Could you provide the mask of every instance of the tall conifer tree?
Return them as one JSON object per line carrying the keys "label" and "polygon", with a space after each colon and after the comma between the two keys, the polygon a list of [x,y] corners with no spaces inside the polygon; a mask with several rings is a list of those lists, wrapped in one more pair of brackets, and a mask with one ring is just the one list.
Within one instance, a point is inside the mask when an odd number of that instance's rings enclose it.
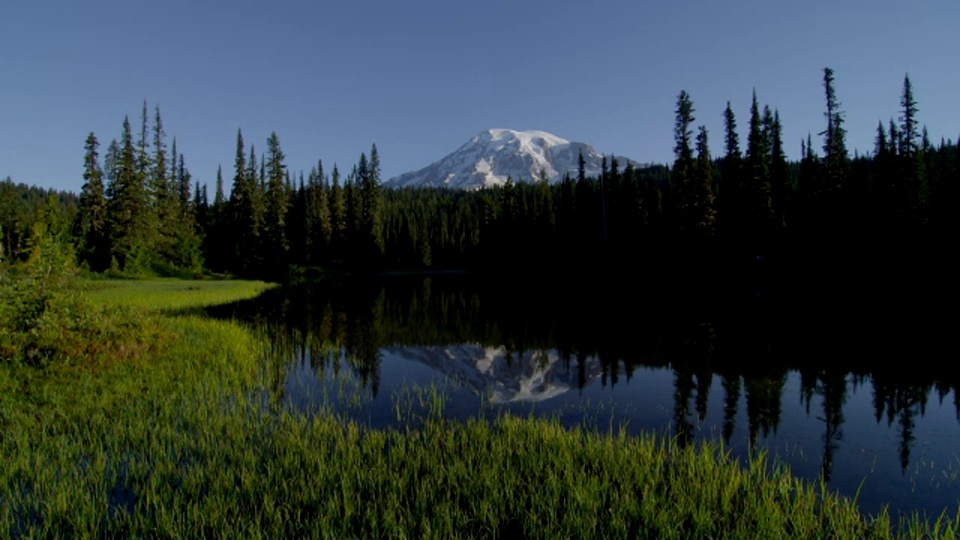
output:
{"label": "tall conifer tree", "polygon": [[713,164],[710,154],[708,143],[708,133],[705,126],[700,126],[696,140],[697,158],[695,165],[696,190],[694,198],[695,212],[698,221],[696,225],[705,238],[714,234],[715,215],[713,185]]}
{"label": "tall conifer tree", "polygon": [[850,162],[845,142],[844,116],[835,92],[833,70],[825,67],[823,80],[826,99],[826,110],[824,114],[827,121],[827,129],[821,133],[824,137],[824,152],[822,173],[823,177],[823,183],[819,197],[822,210],[828,219],[827,227],[835,227],[839,225],[838,221],[840,209],[845,203],[845,195],[848,190],[848,182]]}
{"label": "tall conifer tree", "polygon": [[790,191],[789,180],[789,172],[782,137],[782,126],[778,111],[774,110],[773,119],[770,129],[770,173],[771,197],[774,213],[774,228],[779,231],[786,227],[786,216],[788,212]]}
{"label": "tall conifer tree", "polygon": [[125,117],[120,141],[115,158],[115,177],[112,188],[111,198],[108,207],[110,223],[112,254],[120,267],[126,269],[133,263],[135,267],[129,269],[135,272],[146,270],[145,265],[149,264],[144,244],[144,186],[137,172],[138,167],[129,118]]}
{"label": "tall conifer tree", "polygon": [[725,153],[720,165],[720,184],[718,198],[720,209],[718,213],[719,228],[728,239],[740,240],[743,233],[745,218],[748,206],[745,201],[745,192],[742,174],[742,158],[736,121],[734,112],[729,101],[723,113],[724,125],[724,131]]}
{"label": "tall conifer tree", "polygon": [[287,196],[285,184],[286,166],[284,162],[285,156],[280,147],[279,139],[276,133],[272,132],[267,141],[267,155],[264,165],[266,172],[266,197],[264,227],[264,246],[266,250],[267,261],[272,267],[271,272],[275,275],[282,273],[287,262],[286,255],[289,248],[288,241],[286,234]]}
{"label": "tall conifer tree", "polygon": [[372,248],[371,257],[375,260],[382,256],[384,252],[383,217],[383,203],[380,188],[380,162],[376,144],[371,146],[370,158],[365,177],[361,179],[362,183],[361,187],[362,191],[364,228]]}
{"label": "tall conifer tree", "polygon": [[84,171],[83,175],[84,183],[81,190],[75,232],[79,244],[78,257],[81,262],[87,263],[91,270],[99,272],[108,268],[110,259],[110,249],[107,225],[107,203],[104,191],[103,177],[98,158],[98,140],[92,131],[88,136],[85,144]]}
{"label": "tall conifer tree", "polygon": [[675,117],[674,135],[675,143],[674,149],[675,157],[672,175],[673,190],[676,195],[674,205],[677,212],[677,225],[681,231],[692,231],[697,220],[693,200],[693,147],[691,143],[693,116],[694,109],[688,93],[683,89],[678,96]]}
{"label": "tall conifer tree", "polygon": [[[767,136],[768,129],[764,129],[764,121],[761,115],[756,93],[754,90],[751,105],[748,138],[745,162],[745,174],[747,182],[745,199],[749,205],[748,209],[749,230],[751,234],[754,249],[758,247],[757,242],[763,243],[769,233],[772,215],[772,205],[770,195],[769,156],[770,152]],[[765,112],[770,113],[768,107]]]}

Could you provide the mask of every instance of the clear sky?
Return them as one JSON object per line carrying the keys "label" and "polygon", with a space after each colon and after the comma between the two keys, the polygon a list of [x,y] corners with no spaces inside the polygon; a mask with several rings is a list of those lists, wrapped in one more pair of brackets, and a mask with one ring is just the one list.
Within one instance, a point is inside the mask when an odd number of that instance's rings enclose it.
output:
{"label": "clear sky", "polygon": [[222,165],[229,195],[237,128],[261,152],[271,131],[276,131],[291,171],[307,170],[322,158],[328,174],[334,161],[346,171],[375,143],[381,156],[383,179],[429,165],[487,128],[537,129],[644,162],[672,162],[674,108],[678,92],[687,89],[694,103],[696,123],[708,126],[713,155],[722,153],[722,112],[729,99],[737,116],[743,148],[752,91],[781,114],[788,157],[798,159],[801,139],[811,132],[818,150],[823,124],[822,68],[834,68],[837,94],[846,113],[849,149],[871,152],[878,120],[897,119],[904,74],[910,74],[921,120],[935,142],[960,135],[960,4],[957,0],[897,2],[887,0],[711,1],[426,0],[270,1],[9,0],[0,9],[0,178],[72,191],[81,189],[84,139],[92,130],[105,148],[119,133],[126,114],[137,131],[143,101],[160,108],[169,142],[174,135],[194,178],[212,185],[218,164]]}

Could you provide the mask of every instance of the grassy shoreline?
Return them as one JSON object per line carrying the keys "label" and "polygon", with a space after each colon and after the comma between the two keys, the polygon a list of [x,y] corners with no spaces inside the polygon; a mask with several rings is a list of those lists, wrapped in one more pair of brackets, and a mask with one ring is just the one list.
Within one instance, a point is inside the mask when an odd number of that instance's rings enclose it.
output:
{"label": "grassy shoreline", "polygon": [[555,421],[504,416],[493,421],[447,422],[438,404],[417,429],[371,430],[339,419],[330,412],[309,417],[264,406],[257,397],[264,386],[259,374],[267,345],[237,322],[211,320],[191,311],[201,306],[255,296],[269,285],[257,282],[156,280],[83,282],[82,303],[103,319],[87,325],[126,323],[122,330],[107,334],[109,347],[41,367],[0,361],[0,491],[0,537],[45,536],[444,537],[763,537],[830,538],[954,537],[960,517],[943,516],[932,524],[915,516],[895,522],[889,515],[863,516],[850,501],[791,477],[789,471],[758,456],[744,469],[715,445],[681,448],[662,438],[563,428]]}

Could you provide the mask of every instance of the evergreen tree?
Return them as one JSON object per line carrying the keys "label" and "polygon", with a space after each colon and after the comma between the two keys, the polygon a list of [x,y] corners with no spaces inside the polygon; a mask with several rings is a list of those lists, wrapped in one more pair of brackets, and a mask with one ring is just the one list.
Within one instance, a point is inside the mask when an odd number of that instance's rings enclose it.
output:
{"label": "evergreen tree", "polygon": [[675,111],[675,122],[674,133],[675,145],[674,149],[675,157],[672,176],[673,189],[676,194],[675,208],[677,212],[677,225],[681,231],[689,232],[694,229],[696,224],[699,220],[696,214],[693,192],[693,163],[693,150],[691,142],[692,133],[691,126],[694,119],[692,102],[686,91],[682,90],[679,94]]}
{"label": "evergreen tree", "polygon": [[150,128],[147,101],[143,101],[141,116],[141,127],[136,144],[135,173],[135,180],[141,192],[141,201],[143,205],[140,214],[142,225],[138,241],[142,244],[142,249],[149,258],[153,258],[155,246],[157,225],[157,216],[152,194],[151,178],[153,173],[153,162],[150,150]]}
{"label": "evergreen tree", "polygon": [[155,116],[153,130],[153,142],[154,150],[153,171],[150,183],[152,204],[156,218],[156,250],[161,257],[172,260],[174,249],[174,240],[179,222],[175,199],[171,185],[172,179],[176,174],[176,144],[174,140],[171,158],[171,163],[168,171],[166,150],[164,140],[165,133],[163,129],[159,106],[155,110]]}
{"label": "evergreen tree", "polygon": [[115,157],[115,175],[111,191],[111,198],[108,205],[112,254],[120,268],[129,270],[136,273],[148,270],[149,264],[149,253],[144,241],[145,232],[144,205],[144,186],[137,172],[138,167],[129,119],[125,116],[120,142]]}
{"label": "evergreen tree", "polygon": [[215,187],[215,192],[214,205],[213,207],[217,212],[222,211],[226,202],[224,193],[222,171],[222,166],[218,165]]}
{"label": "evergreen tree", "polygon": [[136,146],[136,173],[139,177],[139,181],[146,187],[150,174],[151,164],[149,135],[150,131],[148,116],[148,107],[145,99],[142,107],[141,124],[141,128]]}
{"label": "evergreen tree", "polygon": [[882,121],[878,121],[877,134],[875,138],[874,155],[875,158],[889,155],[889,146],[884,127]]}
{"label": "evergreen tree", "polygon": [[697,159],[695,165],[696,191],[693,198],[695,214],[698,220],[696,224],[704,237],[710,237],[714,234],[715,213],[713,187],[713,165],[708,146],[708,134],[705,126],[700,126],[698,132],[696,143],[697,151]]}
{"label": "evergreen tree", "polygon": [[189,219],[192,210],[191,201],[192,176],[186,166],[182,152],[178,157],[178,164],[176,180],[177,192],[177,214],[181,220]]}
{"label": "evergreen tree", "polygon": [[204,232],[204,249],[205,259],[209,268],[215,271],[221,272],[225,270],[229,251],[227,247],[230,241],[231,234],[229,227],[228,205],[224,192],[222,167],[218,165],[215,187],[214,201],[210,207],[207,227]]}
{"label": "evergreen tree", "polygon": [[899,153],[906,158],[914,158],[918,150],[918,146],[919,132],[916,117],[918,110],[916,102],[913,96],[912,85],[908,75],[905,75],[903,85],[900,103],[901,107],[900,126]]}
{"label": "evergreen tree", "polygon": [[165,134],[162,123],[159,105],[155,109],[153,132],[154,162],[154,171],[153,176],[155,193],[159,192],[161,186],[166,187],[167,172],[166,147],[164,140]]}
{"label": "evergreen tree", "polygon": [[322,161],[318,159],[318,165],[309,173],[304,203],[306,233],[305,238],[307,246],[307,263],[314,265],[320,264],[329,254],[328,250],[332,240],[332,224],[327,190],[325,184]]}
{"label": "evergreen tree", "polygon": [[194,187],[194,196],[192,204],[193,212],[195,216],[197,234],[203,238],[210,225],[210,207],[208,197],[207,187],[206,183],[201,186],[200,182],[195,182]]}
{"label": "evergreen tree", "polygon": [[786,222],[789,205],[790,188],[789,183],[789,171],[782,138],[782,126],[778,111],[775,110],[770,128],[770,175],[771,197],[774,214],[774,229],[780,231],[786,227]]}
{"label": "evergreen tree", "polygon": [[905,75],[900,103],[901,107],[900,120],[898,170],[900,174],[901,184],[898,195],[905,204],[905,217],[907,221],[907,226],[914,226],[922,222],[925,211],[922,194],[926,191],[926,180],[922,166],[923,155],[921,151],[919,126],[916,117],[918,109],[912,90],[912,85],[908,75]]}
{"label": "evergreen tree", "polygon": [[748,206],[745,201],[745,188],[742,177],[743,167],[735,116],[729,101],[723,113],[724,121],[724,131],[725,153],[720,165],[720,179],[718,193],[718,203],[720,207],[718,214],[719,228],[730,240],[740,241],[745,227],[745,218]]}
{"label": "evergreen tree", "polygon": [[330,200],[332,231],[332,243],[335,255],[342,258],[347,237],[348,221],[346,203],[344,190],[340,183],[340,174],[337,166],[335,163],[331,175],[331,191]]}
{"label": "evergreen tree", "polygon": [[119,158],[120,153],[119,144],[114,138],[108,146],[104,156],[104,162],[103,171],[106,181],[106,194],[108,201],[114,199],[118,190],[117,182]]}
{"label": "evergreen tree", "polygon": [[[764,124],[769,125],[770,121],[764,122],[760,112],[756,93],[754,90],[751,104],[748,140],[745,161],[745,177],[747,181],[745,188],[745,200],[748,204],[747,215],[749,245],[752,249],[763,248],[771,229],[772,219],[772,207],[769,168],[770,147],[768,140],[768,129],[764,129]],[[769,116],[769,108],[763,116]]]}
{"label": "evergreen tree", "polygon": [[98,142],[95,134],[91,132],[86,139],[83,176],[84,180],[80,195],[78,214],[76,219],[75,236],[78,240],[79,248],[77,255],[80,262],[87,264],[91,270],[101,272],[109,267],[110,257],[110,248],[107,227],[107,203],[104,192],[103,177],[98,158]]}
{"label": "evergreen tree", "polygon": [[820,134],[824,136],[822,178],[821,193],[817,194],[820,208],[827,220],[824,225],[829,229],[834,229],[840,225],[839,221],[841,210],[845,205],[850,164],[849,156],[845,143],[845,135],[846,131],[843,127],[844,117],[835,93],[833,71],[829,68],[824,68],[824,85],[827,109],[824,114],[827,121],[827,129]]}
{"label": "evergreen tree", "polygon": [[256,178],[257,168],[254,147],[250,146],[249,161],[245,156],[246,150],[241,130],[238,128],[234,179],[230,200],[228,204],[230,229],[232,232],[231,267],[234,271],[246,275],[253,275],[259,271],[261,221],[260,200]]}
{"label": "evergreen tree", "polygon": [[254,144],[251,144],[248,156],[247,182],[250,195],[250,213],[248,225],[251,231],[252,241],[249,247],[249,269],[256,273],[262,273],[264,264],[264,252],[263,248],[265,228],[266,206],[265,175],[263,163],[265,162],[262,155],[258,166]]}
{"label": "evergreen tree", "polygon": [[361,184],[363,207],[364,231],[373,249],[371,253],[372,262],[380,258],[384,252],[383,221],[382,213],[383,203],[380,188],[380,163],[377,148],[374,143],[371,148],[369,164],[365,176],[361,178]]}
{"label": "evergreen tree", "polygon": [[227,254],[228,259],[225,263],[227,267],[239,272],[245,269],[244,254],[244,245],[251,241],[250,226],[251,214],[250,207],[251,203],[246,174],[246,160],[245,153],[246,149],[241,131],[238,127],[236,145],[234,175],[228,207],[227,227],[234,232],[231,238],[231,246]]}
{"label": "evergreen tree", "polygon": [[316,184],[313,193],[313,199],[314,217],[319,236],[315,238],[317,241],[317,247],[326,250],[332,244],[334,236],[330,197],[329,189],[326,183],[326,178],[324,174],[322,163],[318,161],[318,170]]}
{"label": "evergreen tree", "polygon": [[359,162],[353,166],[347,177],[344,188],[345,201],[347,216],[347,246],[350,250],[347,257],[353,260],[362,259],[366,248],[362,234],[363,228],[363,208],[362,193],[360,187],[361,179],[367,175],[367,162],[365,153],[361,153]]}
{"label": "evergreen tree", "polygon": [[191,200],[192,175],[186,167],[183,154],[180,154],[176,171],[177,199],[177,210],[179,218],[179,223],[176,229],[173,264],[178,267],[199,274],[203,267],[203,240],[198,229],[197,210]]}
{"label": "evergreen tree", "polygon": [[282,273],[287,262],[286,255],[289,247],[287,238],[285,233],[287,208],[287,198],[284,182],[286,167],[284,163],[285,157],[280,147],[278,136],[273,131],[267,141],[267,157],[265,163],[267,182],[264,227],[264,246],[266,250],[266,260],[271,267],[270,271],[273,276],[277,276]]}

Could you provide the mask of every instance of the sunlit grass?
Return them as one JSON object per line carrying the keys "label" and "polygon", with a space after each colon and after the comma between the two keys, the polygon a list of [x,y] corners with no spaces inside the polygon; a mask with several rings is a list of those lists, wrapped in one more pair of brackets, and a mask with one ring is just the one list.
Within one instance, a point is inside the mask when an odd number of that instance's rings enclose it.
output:
{"label": "sunlit grass", "polygon": [[121,306],[147,308],[153,310],[177,310],[221,304],[256,296],[273,285],[259,281],[204,280],[155,279],[142,281],[128,280],[111,280],[83,282],[83,288],[92,300],[106,306]]}

